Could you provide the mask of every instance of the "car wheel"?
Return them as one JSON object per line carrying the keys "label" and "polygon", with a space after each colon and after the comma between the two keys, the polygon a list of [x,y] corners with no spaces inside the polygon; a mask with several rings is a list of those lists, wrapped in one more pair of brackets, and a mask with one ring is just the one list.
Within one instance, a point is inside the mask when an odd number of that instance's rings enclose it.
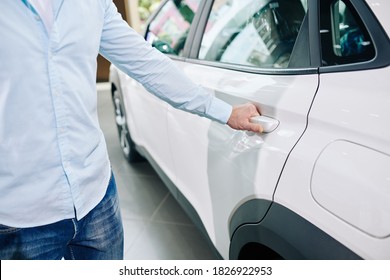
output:
{"label": "car wheel", "polygon": [[118,89],[117,89],[113,83],[112,88],[112,97],[114,106],[115,114],[115,120],[117,127],[120,144],[123,154],[127,161],[131,163],[136,162],[143,160],[143,158],[136,149],[136,145],[132,139],[130,133],[128,129],[126,115],[123,102],[122,97]]}
{"label": "car wheel", "polygon": [[257,243],[249,243],[242,248],[238,256],[238,260],[283,260],[284,258],[276,252],[264,245]]}

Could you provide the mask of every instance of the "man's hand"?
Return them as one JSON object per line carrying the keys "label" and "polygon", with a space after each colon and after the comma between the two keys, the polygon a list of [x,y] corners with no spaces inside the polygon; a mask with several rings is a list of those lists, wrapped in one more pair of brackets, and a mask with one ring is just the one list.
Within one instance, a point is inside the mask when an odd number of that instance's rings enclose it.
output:
{"label": "man's hand", "polygon": [[250,122],[250,118],[252,117],[259,116],[260,114],[255,105],[250,103],[245,104],[233,106],[232,114],[231,115],[227,123],[231,128],[238,130],[245,130],[260,133],[263,131],[263,127],[261,125],[252,123]]}

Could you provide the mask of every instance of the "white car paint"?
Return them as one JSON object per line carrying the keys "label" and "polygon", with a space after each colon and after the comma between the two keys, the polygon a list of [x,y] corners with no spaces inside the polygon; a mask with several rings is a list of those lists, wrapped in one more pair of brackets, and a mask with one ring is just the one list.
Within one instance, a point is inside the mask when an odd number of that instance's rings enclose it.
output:
{"label": "white car paint", "polygon": [[[325,74],[321,75],[321,85],[310,113],[308,129],[293,151],[288,161],[275,194],[275,201],[284,205],[306,218],[321,229],[325,230],[342,243],[347,244],[366,259],[390,259],[390,250],[382,250],[390,247],[388,223],[371,222],[367,221],[367,216],[377,221],[390,216],[389,200],[390,188],[390,132],[389,128],[390,112],[390,79],[390,67],[366,71]],[[353,158],[360,159],[346,162],[340,155],[355,151]],[[377,183],[376,188],[367,196],[368,186],[365,182]],[[359,184],[355,175],[348,180],[346,176],[359,171]],[[336,197],[339,201],[330,201],[329,196]],[[343,141],[343,145],[337,145],[337,141]],[[338,175],[333,174],[335,170],[340,171]],[[382,177],[371,178],[373,174]],[[351,213],[344,213],[350,207]],[[329,186],[331,180],[335,185]],[[350,170],[345,170],[346,164]],[[364,189],[357,189],[360,185]]]}
{"label": "white car paint", "polygon": [[167,109],[169,105],[150,93],[140,84],[122,72],[118,70],[121,82],[120,85],[123,93],[125,93],[123,97],[126,111],[129,129],[131,131],[131,135],[134,141],[137,145],[145,147],[153,156],[157,164],[162,168],[164,172],[172,177],[173,165],[171,154],[168,148],[169,144],[167,125]]}
{"label": "white car paint", "polygon": [[[227,126],[218,124],[180,111],[170,107],[168,111],[168,126],[171,150],[175,167],[176,176],[173,181],[198,212],[214,244],[224,258],[228,258],[228,244],[230,238],[228,228],[230,217],[239,206],[250,199],[257,198],[271,199],[281,171],[288,154],[303,132],[306,125],[306,117],[318,85],[318,75],[290,76],[264,76],[177,62],[180,68],[196,82],[215,92],[217,96],[232,104],[237,104],[250,101],[260,106],[262,114],[279,120],[280,125],[274,132],[267,134],[246,136],[247,134],[233,130]],[[263,143],[256,148],[250,147],[241,151],[235,148],[244,137],[251,139],[263,139]]]}
{"label": "white car paint", "polygon": [[[390,223],[386,222],[390,220],[390,175],[388,169],[390,165],[390,156],[358,144],[342,140],[336,140],[328,145],[319,156],[315,164],[312,175],[311,186],[311,190],[313,197],[319,205],[347,223],[376,238],[386,238],[390,236]],[[374,166],[371,164],[374,162],[378,163]]]}

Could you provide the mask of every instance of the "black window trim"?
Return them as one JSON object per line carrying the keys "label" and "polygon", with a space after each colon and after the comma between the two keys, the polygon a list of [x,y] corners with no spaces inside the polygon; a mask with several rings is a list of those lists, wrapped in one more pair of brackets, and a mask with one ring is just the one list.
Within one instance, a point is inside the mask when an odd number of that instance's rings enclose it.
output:
{"label": "black window trim", "polygon": [[190,56],[190,52],[192,49],[193,41],[194,41],[196,37],[199,24],[202,22],[204,13],[205,7],[206,6],[208,1],[202,0],[204,1],[200,1],[198,9],[191,24],[190,30],[187,37],[186,42],[183,53],[183,57],[187,58]]}
{"label": "black window trim", "polygon": [[367,4],[364,0],[349,0],[359,16],[362,20],[374,44],[375,50],[375,57],[371,60],[363,62],[339,65],[327,66],[321,66],[319,69],[319,73],[325,73],[342,72],[364,70],[383,68],[390,65],[390,40],[383,28]]}
{"label": "black window trim", "polygon": [[257,74],[280,75],[299,75],[318,74],[318,68],[285,68],[281,69],[275,68],[263,68],[247,66],[242,65],[232,64],[222,62],[218,62],[189,58],[185,60],[190,63],[195,64],[230,70]]}
{"label": "black window trim", "polygon": [[320,36],[319,15],[320,17],[319,10],[319,5],[318,0],[308,0],[308,5],[309,27],[309,46],[311,65],[312,67],[316,67],[318,71],[321,64],[321,49]]}

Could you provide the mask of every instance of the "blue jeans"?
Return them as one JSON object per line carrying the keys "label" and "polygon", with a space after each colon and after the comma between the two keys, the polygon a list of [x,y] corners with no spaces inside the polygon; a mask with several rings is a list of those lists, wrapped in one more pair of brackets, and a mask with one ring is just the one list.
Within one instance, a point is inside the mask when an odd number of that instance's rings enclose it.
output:
{"label": "blue jeans", "polygon": [[63,220],[52,224],[30,228],[16,228],[0,225],[0,259],[4,260],[9,259],[25,259],[48,260],[58,259],[87,260],[102,260],[123,259],[123,229],[119,206],[115,181],[113,174],[112,176],[105,196],[102,200],[90,213],[79,221],[72,219]]}

